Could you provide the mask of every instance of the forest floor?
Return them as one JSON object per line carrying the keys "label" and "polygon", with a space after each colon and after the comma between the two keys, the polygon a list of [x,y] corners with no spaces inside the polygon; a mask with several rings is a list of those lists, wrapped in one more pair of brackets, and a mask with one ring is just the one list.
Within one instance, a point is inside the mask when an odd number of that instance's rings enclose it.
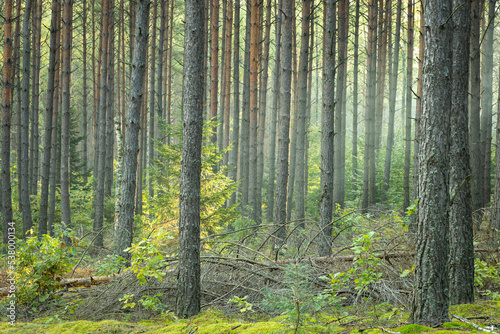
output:
{"label": "forest floor", "polygon": [[[188,320],[178,319],[171,316],[134,322],[123,320],[83,321],[65,321],[53,316],[37,319],[30,323],[17,323],[13,326],[6,323],[0,323],[0,333],[80,333],[84,334],[91,333],[208,333],[347,333],[420,333],[425,332],[448,333],[462,333],[481,332],[500,333],[500,301],[480,301],[474,304],[455,306],[451,307],[452,320],[434,328],[411,324],[407,323],[408,313],[401,308],[395,308],[386,304],[365,308],[344,307],[341,314],[321,312],[307,319],[297,328],[284,316],[270,318],[265,315],[255,313],[244,315],[240,314],[226,315],[219,311],[212,309],[206,309],[200,314]],[[453,316],[460,317],[460,321]]]}

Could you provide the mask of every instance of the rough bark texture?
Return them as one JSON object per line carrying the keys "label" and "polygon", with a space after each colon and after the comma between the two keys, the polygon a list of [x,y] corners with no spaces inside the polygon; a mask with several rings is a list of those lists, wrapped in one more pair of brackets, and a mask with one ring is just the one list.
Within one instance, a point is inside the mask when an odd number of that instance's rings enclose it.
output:
{"label": "rough bark texture", "polygon": [[28,0],[25,3],[25,10],[23,18],[23,45],[22,86],[22,103],[21,110],[20,133],[20,159],[18,168],[20,169],[19,178],[20,191],[19,198],[19,206],[22,213],[23,227],[23,237],[26,238],[26,232],[31,229],[32,225],[31,209],[29,195],[29,181],[28,168],[29,160],[28,156],[29,146],[29,91],[30,69],[30,56],[31,52],[30,41],[30,21],[32,1]]}
{"label": "rough bark texture", "polygon": [[275,34],[276,48],[275,55],[276,53],[273,81],[273,97],[270,130],[269,159],[269,173],[268,194],[267,203],[268,207],[267,212],[267,222],[273,222],[275,196],[274,198],[276,170],[276,132],[278,113],[279,86],[280,74],[280,69],[279,69],[281,57],[281,11],[282,1],[278,1],[276,15],[276,27]]}
{"label": "rough bark texture", "polygon": [[42,165],[41,182],[40,220],[39,225],[39,237],[47,233],[47,214],[49,194],[49,186],[50,164],[52,140],[52,128],[53,108],[55,86],[56,65],[57,43],[57,32],[60,26],[60,10],[59,1],[53,0],[52,5],[52,13],[50,35],[50,50],[47,89],[47,100],[45,116],[45,125],[44,152]]}
{"label": "rough bark texture", "polygon": [[310,30],[309,26],[310,20],[311,0],[304,0],[302,10],[302,29],[300,55],[299,62],[298,85],[299,85],[297,115],[297,147],[296,152],[297,156],[296,163],[296,204],[295,209],[296,219],[300,220],[305,218],[305,164],[304,155],[305,157],[306,123],[307,95],[307,84],[309,52],[309,36]]}
{"label": "rough bark texture", "polygon": [[470,88],[469,92],[470,96],[469,121],[469,147],[472,175],[471,184],[472,206],[474,212],[484,206],[483,199],[483,175],[480,139],[480,99],[481,89],[480,66],[480,24],[481,18],[480,3],[485,0],[472,0],[471,5],[470,66]]}
{"label": "rough bark texture", "polygon": [[13,12],[13,0],[6,0],[4,15],[5,21],[4,25],[3,70],[2,95],[2,112],[1,153],[1,173],[0,177],[1,191],[1,200],[3,223],[3,244],[7,246],[9,233],[16,231],[8,228],[13,221],[11,189],[10,172],[10,143],[11,127],[12,105],[13,77],[12,73],[13,69],[13,36],[12,32]]}
{"label": "rough bark texture", "polygon": [[203,55],[204,41],[204,0],[186,0],[185,21],[185,39],[183,95],[183,135],[180,186],[179,217],[179,264],[177,304],[176,315],[182,318],[190,317],[199,313],[201,306],[200,229],[200,184],[203,117],[204,69]]}
{"label": "rough bark texture", "polygon": [[493,82],[493,37],[496,0],[489,0],[488,19],[486,23],[486,37],[483,42],[483,47],[484,51],[483,56],[483,65],[481,69],[482,73],[481,76],[482,80],[481,87],[482,91],[481,98],[481,104],[482,108],[481,117],[481,144],[482,148],[481,152],[484,157],[484,185],[483,189],[484,197],[483,201],[484,205],[489,205],[491,198],[491,160],[492,122],[493,92],[492,94]]}
{"label": "rough bark texture", "polygon": [[353,110],[352,127],[353,131],[352,138],[352,189],[357,191],[358,177],[358,109],[359,105],[358,100],[358,83],[359,61],[359,28],[360,6],[360,1],[356,0],[355,7],[355,24],[354,39],[353,82]]}
{"label": "rough bark texture", "polygon": [[451,24],[446,22],[451,15],[452,5],[451,0],[427,0],[424,5],[425,39],[428,43],[424,54],[421,129],[425,129],[421,134],[419,167],[421,173],[419,178],[418,227],[416,249],[414,295],[412,303],[410,321],[414,323],[434,325],[449,321],[448,311],[449,305],[449,281],[447,264],[449,245],[448,235],[449,223],[448,210],[450,202],[449,195],[449,155],[451,100],[452,58],[451,45],[452,33]]}
{"label": "rough bark texture", "polygon": [[403,180],[404,195],[403,200],[403,208],[407,208],[410,204],[410,179],[411,157],[411,134],[412,112],[413,93],[411,88],[413,79],[413,63],[414,21],[413,4],[414,0],[409,0],[407,12],[408,16],[407,45],[406,84],[407,88],[406,93],[406,103],[405,126],[405,162]]}
{"label": "rough bark texture", "polygon": [[257,215],[260,210],[256,207],[260,204],[257,202],[257,192],[261,190],[257,186],[257,149],[258,131],[257,117],[259,108],[258,103],[258,67],[259,57],[258,53],[260,41],[259,34],[259,12],[260,0],[251,0],[250,23],[250,133],[249,140],[250,144],[249,165],[249,204],[252,210],[250,217],[251,217],[257,225],[261,223],[260,219]]}
{"label": "rough bark texture", "polygon": [[401,13],[402,1],[398,0],[397,5],[397,9],[396,26],[394,42],[394,61],[393,61],[390,75],[389,90],[389,111],[388,130],[386,152],[384,170],[384,179],[381,197],[383,202],[387,201],[387,194],[390,184],[390,179],[392,155],[392,151],[394,144],[394,124],[396,101],[397,82],[398,74],[400,42],[401,20]]}
{"label": "rough bark texture", "polygon": [[451,126],[450,169],[450,192],[452,199],[450,206],[450,251],[448,263],[450,282],[450,304],[472,303],[474,299],[474,254],[472,216],[470,192],[470,159],[468,149],[468,102],[469,66],[470,2],[466,2],[460,7],[463,0],[453,0],[453,8],[458,8],[453,17],[453,56]]}
{"label": "rough bark texture", "polygon": [[334,109],[335,105],[334,92],[334,83],[336,71],[335,60],[335,31],[336,3],[332,0],[325,1],[325,16],[323,58],[324,62],[323,71],[323,104],[322,119],[321,154],[321,176],[320,221],[320,225],[323,230],[322,246],[319,249],[319,256],[329,256],[331,251],[332,227],[330,224],[332,220],[333,204],[334,160],[334,148],[333,144],[334,136]]}
{"label": "rough bark texture", "polygon": [[364,162],[363,187],[362,208],[367,209],[369,205],[375,202],[374,194],[372,190],[374,183],[374,173],[372,176],[372,165],[374,165],[375,148],[374,145],[375,109],[376,68],[376,64],[375,60],[376,56],[376,0],[369,0],[368,33],[367,60],[366,98],[365,107],[365,139]]}
{"label": "rough bark texture", "polygon": [[136,184],[136,177],[139,147],[139,132],[141,117],[141,110],[144,91],[144,80],[146,65],[146,53],[140,51],[146,49],[147,45],[149,13],[150,9],[150,0],[142,0],[138,2],[137,11],[137,15],[135,20],[134,55],[132,66],[128,110],[126,119],[127,123],[124,149],[123,164],[123,175],[122,190],[120,202],[120,211],[118,217],[118,222],[115,228],[115,240],[114,253],[128,259],[131,254],[123,251],[131,245],[133,234],[134,211]]}
{"label": "rough bark texture", "polygon": [[104,188],[105,178],[106,134],[107,91],[108,77],[108,57],[109,35],[110,15],[110,0],[104,0],[102,5],[103,25],[101,36],[101,45],[102,51],[100,81],[100,89],[99,104],[97,132],[98,138],[96,143],[97,167],[95,170],[96,176],[96,182],[94,198],[94,221],[93,230],[95,234],[98,234],[94,243],[94,247],[103,247],[103,235],[102,233],[104,217]]}
{"label": "rough bark texture", "polygon": [[279,229],[275,236],[280,240],[284,240],[285,234],[284,224],[286,223],[286,210],[288,170],[289,129],[290,125],[291,78],[292,72],[292,0],[282,0],[282,38],[281,67],[280,90],[280,107],[278,125],[278,142],[277,165],[277,173],[275,193],[274,224]]}
{"label": "rough bark texture", "polygon": [[[234,93],[233,110],[233,125],[232,142],[233,148],[230,152],[230,162],[231,168],[230,173],[231,179],[235,182],[237,181],[238,169],[238,160],[240,128],[240,87],[239,83],[240,73],[240,58],[239,54],[240,42],[240,0],[236,0],[234,8],[234,57],[233,76],[234,84],[233,89]],[[229,202],[229,206],[236,204],[236,199],[237,195],[234,191]]]}
{"label": "rough bark texture", "polygon": [[70,109],[71,87],[71,66],[72,28],[73,0],[65,0],[63,3],[63,10],[62,19],[63,23],[62,36],[62,96],[61,119],[61,220],[64,229],[71,228],[70,191],[70,127],[71,113]]}

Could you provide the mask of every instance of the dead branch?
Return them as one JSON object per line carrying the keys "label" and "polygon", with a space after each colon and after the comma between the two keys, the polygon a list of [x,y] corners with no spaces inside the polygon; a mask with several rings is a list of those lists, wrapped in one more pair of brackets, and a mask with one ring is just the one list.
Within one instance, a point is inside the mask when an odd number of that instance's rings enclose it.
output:
{"label": "dead branch", "polygon": [[483,332],[494,333],[498,334],[498,332],[494,331],[494,328],[485,328],[474,323],[470,321],[469,321],[465,318],[453,314],[449,314],[453,317],[460,321],[470,325],[474,327],[476,329]]}

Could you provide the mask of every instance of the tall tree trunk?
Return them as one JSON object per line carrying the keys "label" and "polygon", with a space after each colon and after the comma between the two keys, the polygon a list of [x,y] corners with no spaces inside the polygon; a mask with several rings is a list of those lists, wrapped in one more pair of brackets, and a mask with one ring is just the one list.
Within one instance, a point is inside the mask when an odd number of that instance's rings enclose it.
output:
{"label": "tall tree trunk", "polygon": [[407,66],[406,73],[407,71],[406,84],[407,88],[406,93],[406,107],[405,130],[405,155],[404,178],[403,182],[404,194],[404,202],[403,207],[406,209],[410,204],[410,179],[411,157],[411,134],[412,112],[412,107],[413,93],[411,88],[413,79],[413,63],[414,25],[413,0],[409,0],[407,12],[408,12],[407,59]]}
{"label": "tall tree trunk", "polygon": [[158,138],[160,142],[165,143],[165,137],[163,133],[163,123],[165,116],[163,112],[164,105],[163,101],[167,94],[163,94],[164,88],[164,80],[167,80],[167,77],[163,77],[165,67],[164,66],[165,53],[166,27],[168,16],[168,1],[164,0],[160,0],[161,11],[160,28],[159,32],[160,36],[159,38],[158,55],[158,71],[157,86],[156,90],[158,99],[157,106],[158,104],[158,119],[159,129]]}
{"label": "tall tree trunk", "polygon": [[30,161],[30,195],[38,195],[39,163],[39,112],[40,90],[40,80],[41,44],[41,31],[42,9],[42,0],[37,0],[36,5],[33,9],[34,13],[33,22],[33,59],[32,63],[33,69],[32,96],[32,118],[33,118],[31,130]]}
{"label": "tall tree trunk", "polygon": [[449,284],[447,263],[449,247],[449,222],[448,211],[450,203],[449,193],[450,127],[452,89],[451,75],[452,71],[452,24],[442,24],[452,15],[452,0],[426,0],[424,9],[425,41],[434,41],[426,45],[423,69],[423,79],[421,130],[425,129],[421,134],[419,167],[421,173],[419,179],[418,226],[414,291],[410,319],[412,323],[435,325],[448,321],[449,298],[448,293]]}
{"label": "tall tree trunk", "polygon": [[[240,172],[241,188],[240,192],[241,194],[241,212],[246,213],[246,208],[249,203],[249,166],[250,134],[250,96],[249,92],[250,88],[250,74],[249,76],[250,68],[250,15],[246,15],[245,47],[244,71],[243,82],[242,109],[241,139],[240,144],[240,164],[241,168]],[[250,4],[247,0],[247,13],[250,13]]]}
{"label": "tall tree trunk", "polygon": [[386,0],[379,0],[378,21],[378,35],[377,40],[378,44],[377,49],[377,82],[376,105],[376,112],[375,117],[376,121],[375,128],[375,148],[378,154],[380,147],[384,105],[384,99],[387,56],[387,16],[388,10],[387,6],[384,6],[384,1],[388,4]]}
{"label": "tall tree trunk", "polygon": [[2,187],[1,193],[3,225],[3,244],[7,247],[9,239],[9,232],[15,234],[15,228],[12,224],[13,220],[10,169],[10,138],[11,132],[13,77],[13,52],[12,48],[13,44],[12,24],[13,20],[13,0],[6,0],[4,15],[5,20],[4,27],[4,39],[3,58],[4,62],[3,71],[2,94],[2,107],[1,158],[1,176],[0,183]]}
{"label": "tall tree trunk", "polygon": [[204,45],[204,0],[186,0],[186,9],[184,71],[184,77],[183,108],[184,112],[183,123],[183,134],[180,193],[179,236],[179,266],[177,304],[176,312],[177,316],[184,318],[199,314],[201,306],[200,229],[200,184],[203,117],[204,73],[203,51]]}
{"label": "tall tree trunk", "polygon": [[321,183],[320,187],[321,191],[320,206],[320,226],[322,229],[322,241],[318,252],[322,256],[327,256],[331,254],[332,230],[333,197],[334,175],[334,117],[335,97],[334,99],[336,66],[335,58],[336,50],[335,40],[336,16],[336,1],[332,0],[325,1],[325,14],[323,48],[323,102],[322,123],[321,146]]}
{"label": "tall tree trunk", "polygon": [[[169,41],[168,72],[167,95],[168,93],[167,108],[167,122],[170,126],[171,122],[171,109],[172,87],[172,72],[173,50],[173,30],[174,20],[173,22],[174,14],[174,0],[171,0],[170,19]],[[170,146],[170,135],[167,141]],[[208,20],[206,20],[204,25],[207,25]],[[206,36],[208,32],[206,28],[205,32]],[[208,52],[203,53],[206,55]],[[208,44],[207,47],[208,49]]]}
{"label": "tall tree trunk", "polygon": [[[57,175],[58,163],[57,165],[58,147],[58,130],[59,110],[61,90],[60,80],[61,76],[61,20],[59,20],[57,24],[56,37],[55,73],[54,84],[55,91],[54,92],[53,109],[52,130],[51,149],[49,183],[49,203],[48,230],[51,236],[53,234],[53,229],[55,217]],[[58,3],[58,18],[61,19],[61,5],[59,0]]]}
{"label": "tall tree trunk", "polygon": [[[22,8],[21,0],[16,0],[16,7],[14,35],[13,47],[12,82],[13,87],[12,92],[12,116],[13,120],[11,124],[12,140],[11,148],[15,152],[11,158],[19,162],[20,156],[20,140],[19,136],[20,132],[21,104],[21,88],[20,79],[21,73],[19,63],[20,65],[20,54],[21,32],[20,34],[21,26],[21,6]],[[17,85],[17,96],[14,100],[14,89]],[[18,178],[19,173],[19,169],[12,175]]]}
{"label": "tall tree trunk", "polygon": [[354,43],[353,86],[353,110],[352,127],[353,131],[352,144],[352,189],[357,191],[358,177],[358,105],[359,107],[358,98],[358,84],[359,62],[359,28],[360,6],[360,0],[356,0],[355,7],[355,20]]}
{"label": "tall tree trunk", "polygon": [[70,134],[71,112],[70,108],[71,88],[71,66],[72,28],[73,0],[64,0],[63,5],[63,14],[62,19],[63,23],[62,38],[62,98],[61,121],[61,219],[64,229],[70,229],[72,226],[71,221],[70,198]]}
{"label": "tall tree trunk", "polygon": [[[267,104],[268,75],[269,61],[270,34],[271,22],[271,1],[268,0],[266,6],[266,16],[264,38],[264,48],[262,56],[262,63],[260,95],[259,97],[260,101],[258,124],[258,138],[259,138],[257,150],[257,182],[256,203],[257,201],[256,210],[257,208],[256,216],[258,221],[262,221],[262,196],[264,169],[264,149],[265,135]],[[263,4],[261,8],[263,9]]]}
{"label": "tall tree trunk", "polygon": [[90,137],[88,134],[88,100],[87,96],[88,92],[87,73],[87,7],[87,1],[83,0],[83,29],[83,53],[82,57],[83,67],[82,69],[83,73],[83,92],[82,96],[83,104],[83,113],[82,118],[83,122],[82,127],[84,131],[83,131],[82,135],[85,136],[83,142],[82,153],[82,157],[84,176],[84,183],[86,184],[88,180],[88,161],[89,157],[88,152],[88,142]]}
{"label": "tall tree trunk", "polygon": [[[239,51],[240,45],[240,0],[235,0],[234,15],[234,53],[233,80],[234,84],[233,89],[234,93],[233,112],[233,131],[232,136],[233,148],[230,152],[230,164],[232,169],[230,171],[231,179],[235,182],[237,181],[238,169],[239,138],[240,134],[239,127],[240,129],[240,87],[239,83],[240,73],[240,55]],[[229,202],[229,206],[235,205],[237,195],[234,191]]]}
{"label": "tall tree trunk", "polygon": [[250,135],[249,140],[250,144],[249,165],[249,204],[252,210],[250,217],[253,219],[256,224],[260,224],[261,220],[257,213],[261,210],[256,206],[260,205],[257,201],[257,192],[261,190],[257,186],[258,181],[257,176],[257,163],[258,127],[257,118],[259,109],[258,102],[258,62],[259,58],[258,53],[260,41],[259,34],[259,11],[260,1],[256,0],[251,0],[250,22],[250,95]]}
{"label": "tall tree trunk", "polygon": [[[226,70],[225,72],[226,64],[226,26],[227,22],[226,18],[227,14],[227,4],[228,0],[222,0],[222,29],[221,33],[222,37],[221,46],[220,69],[220,77],[221,81],[220,90],[220,102],[218,106],[219,110],[218,115],[217,143],[219,152],[223,151],[224,123],[225,119],[224,115],[225,107],[226,85]],[[222,164],[219,162],[219,166]]]}
{"label": "tall tree trunk", "polygon": [[29,93],[30,67],[30,56],[31,52],[30,39],[30,20],[32,0],[25,1],[25,10],[23,20],[23,64],[22,69],[23,73],[22,80],[22,100],[20,130],[21,145],[19,167],[20,171],[19,178],[20,189],[19,196],[19,206],[22,213],[23,225],[23,237],[26,238],[26,232],[30,230],[32,226],[31,207],[29,193],[29,175],[28,171],[29,165],[29,159],[28,155],[29,147],[29,106],[30,102]]}
{"label": "tall tree trunk", "polygon": [[[309,26],[310,22],[311,0],[304,0],[302,11],[302,34],[299,64],[298,83],[299,87],[298,98],[298,121],[296,125],[297,129],[297,147],[296,152],[297,156],[296,163],[296,200],[295,211],[297,220],[303,220],[305,217],[305,161],[304,161],[306,141],[306,122],[307,100],[307,87],[308,71],[309,49],[309,36],[310,30]],[[301,224],[302,228],[305,225]]]}
{"label": "tall tree trunk", "polygon": [[[394,56],[390,75],[389,90],[389,111],[388,130],[386,152],[384,170],[384,179],[382,193],[382,202],[387,202],[387,195],[390,185],[390,180],[392,156],[392,151],[394,144],[394,123],[396,102],[397,82],[398,78],[399,62],[400,39],[401,27],[401,13],[402,1],[398,0],[397,6],[396,28],[394,42]],[[390,30],[392,27],[388,26]]]}
{"label": "tall tree trunk", "polygon": [[458,8],[453,17],[453,40],[452,44],[453,56],[452,91],[450,149],[450,193],[452,197],[450,205],[450,218],[449,222],[450,232],[449,258],[448,262],[450,286],[450,304],[472,303],[474,299],[474,255],[472,213],[469,181],[470,169],[470,159],[468,149],[468,111],[470,31],[471,24],[470,15],[470,2],[466,2],[462,5],[461,0],[454,0],[452,8]]}
{"label": "tall tree trunk", "polygon": [[130,253],[123,251],[130,246],[133,236],[133,230],[136,184],[136,177],[139,147],[139,132],[141,120],[141,111],[143,104],[143,98],[144,92],[146,63],[147,53],[142,51],[147,48],[148,28],[150,5],[150,0],[140,0],[137,5],[137,13],[135,21],[134,46],[134,56],[132,66],[128,109],[126,118],[127,124],[123,157],[123,174],[122,189],[120,201],[120,211],[118,215],[118,221],[115,227],[114,253],[128,259],[130,258]]}
{"label": "tall tree trunk", "polygon": [[52,151],[52,138],[54,106],[54,101],[55,83],[56,76],[57,36],[60,26],[60,6],[58,0],[52,0],[52,13],[50,35],[50,50],[47,89],[47,100],[45,116],[45,128],[44,147],[41,180],[41,192],[40,211],[39,234],[40,237],[48,233],[47,217],[49,193],[50,162]]}
{"label": "tall tree trunk", "polygon": [[343,191],[344,175],[342,171],[343,167],[342,154],[345,149],[342,144],[345,137],[344,124],[344,112],[343,107],[345,103],[344,99],[346,88],[347,62],[348,30],[348,1],[342,0],[338,2],[338,16],[339,20],[338,24],[339,30],[338,60],[339,62],[338,66],[336,92],[336,101],[334,115],[334,128],[335,132],[334,137],[334,184],[333,199],[334,205],[339,205],[342,209],[344,206],[344,195]]}
{"label": "tall tree trunk", "polygon": [[469,147],[472,176],[471,182],[472,208],[474,212],[484,206],[483,199],[484,199],[483,188],[483,175],[480,139],[480,101],[481,89],[480,66],[480,26],[481,16],[480,3],[485,0],[473,0],[471,3],[471,25],[470,56],[470,93],[469,126]]}
{"label": "tall tree trunk", "polygon": [[115,31],[114,8],[114,0],[110,0],[110,16],[109,29],[108,52],[108,66],[107,93],[106,91],[107,96],[106,101],[107,105],[106,110],[106,145],[105,168],[105,175],[104,194],[105,198],[111,197],[111,192],[113,184],[114,154],[114,127],[115,105],[115,46]]}
{"label": "tall tree trunk", "polygon": [[[212,10],[210,19],[211,25],[211,77],[210,100],[210,119],[217,119],[218,93],[219,59],[218,60],[219,48],[219,11],[220,5],[219,0],[212,0],[211,10]],[[212,144],[217,144],[217,129],[218,128],[214,127],[211,139]]]}
{"label": "tall tree trunk", "polygon": [[367,209],[369,204],[373,204],[375,201],[374,195],[372,191],[374,180],[372,177],[372,158],[374,158],[374,141],[373,139],[375,118],[375,99],[376,77],[376,65],[375,61],[376,55],[376,17],[377,19],[376,13],[377,7],[376,0],[369,0],[368,35],[367,58],[367,65],[366,94],[367,98],[365,104],[365,141],[364,164],[363,186],[362,207],[365,211]]}
{"label": "tall tree trunk", "polygon": [[276,157],[276,129],[278,114],[278,107],[280,74],[281,46],[281,11],[282,1],[278,1],[275,16],[276,23],[275,38],[276,47],[275,52],[276,56],[275,61],[273,84],[273,98],[271,120],[269,152],[269,176],[267,206],[268,207],[267,214],[267,221],[272,223],[273,219],[275,196]]}
{"label": "tall tree trunk", "polygon": [[[225,90],[224,95],[225,99],[224,106],[224,120],[223,143],[223,149],[225,149],[229,146],[230,130],[231,90],[231,74],[232,44],[232,37],[233,15],[233,0],[228,0],[227,8],[227,12],[225,14],[225,20],[227,20],[225,34],[225,56],[224,58],[225,64],[224,74],[225,78],[225,82],[224,86]],[[223,164],[227,167],[229,160],[229,152],[225,152],[223,159]]]}
{"label": "tall tree trunk", "polygon": [[482,85],[481,104],[482,108],[481,117],[481,137],[482,153],[484,156],[484,198],[483,202],[486,206],[491,201],[491,153],[492,129],[492,105],[493,95],[492,91],[493,71],[493,36],[496,0],[490,0],[488,10],[488,20],[486,28],[486,38],[483,45],[485,51],[483,54],[483,62],[481,78],[482,78]]}
{"label": "tall tree trunk", "polygon": [[278,245],[284,241],[286,234],[285,226],[286,222],[286,194],[288,175],[288,159],[289,141],[290,119],[291,86],[292,66],[292,0],[282,0],[282,18],[281,22],[282,34],[281,66],[280,77],[280,107],[278,129],[277,177],[276,178],[274,218],[274,224],[277,230],[276,236],[279,241]]}
{"label": "tall tree trunk", "polygon": [[[149,158],[148,167],[152,169],[154,165],[155,149],[154,143],[155,139],[155,95],[156,50],[157,10],[157,0],[153,0],[153,5],[152,24],[151,31],[152,29],[150,44],[151,48],[150,55],[151,59],[150,63],[151,69],[149,73],[150,78],[149,89],[150,89],[149,96],[149,123],[148,154]],[[152,199],[154,195],[153,182],[153,178],[150,172],[149,174],[148,181],[148,187],[149,195]]]}
{"label": "tall tree trunk", "polygon": [[99,108],[98,117],[98,128],[97,126],[98,139],[96,143],[96,152],[98,156],[96,174],[96,184],[94,198],[94,219],[93,232],[96,235],[94,245],[97,248],[103,247],[103,235],[104,205],[105,162],[106,152],[106,117],[107,103],[108,65],[109,28],[111,19],[110,0],[103,0],[102,7],[103,22],[101,34],[101,42],[102,50],[100,84]]}

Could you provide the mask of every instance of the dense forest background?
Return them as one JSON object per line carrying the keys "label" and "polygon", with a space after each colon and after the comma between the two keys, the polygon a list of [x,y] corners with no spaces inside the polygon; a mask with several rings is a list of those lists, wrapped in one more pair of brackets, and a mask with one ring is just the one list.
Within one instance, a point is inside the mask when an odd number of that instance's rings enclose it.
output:
{"label": "dense forest background", "polygon": [[[398,0],[280,1],[201,0],[195,1],[156,0],[148,1],[119,0],[83,1],[6,0],[0,6],[4,21],[0,42],[4,47],[0,59],[3,65],[0,192],[4,250],[8,249],[10,233],[20,240],[35,236],[61,236],[69,246],[86,239],[83,256],[119,258],[130,267],[138,257],[137,242],[153,237],[165,247],[173,247],[170,239],[179,240],[179,258],[183,257],[185,237],[180,221],[190,219],[188,203],[197,203],[200,228],[196,241],[219,234],[266,229],[269,236],[260,241],[269,248],[270,257],[333,256],[354,234],[353,226],[375,219],[383,226],[385,217],[392,217],[409,240],[408,250],[416,248],[425,263],[424,246],[440,253],[438,237],[433,245],[421,246],[425,229],[438,234],[452,221],[444,252],[454,249],[457,262],[435,262],[451,268],[451,303],[473,301],[474,267],[472,232],[500,229],[500,157],[495,156],[500,128],[495,112],[499,106],[497,2],[493,0],[445,1],[448,12],[441,23],[449,33],[425,44],[424,8],[435,18],[433,1]],[[449,63],[424,65],[424,52],[444,40],[449,40]],[[425,101],[425,74],[454,79],[436,87],[447,89]],[[425,222],[438,216],[426,213],[435,203],[427,198],[437,198],[446,216],[435,220],[447,223],[428,227]],[[442,169],[426,169],[428,148],[439,151],[437,164]],[[438,322],[448,317],[441,314],[423,314],[415,307],[412,316]],[[188,317],[199,312],[199,307],[184,309],[177,299],[177,314]],[[197,148],[197,135],[202,133],[201,160],[187,151]],[[202,106],[202,119],[191,111],[198,101]],[[193,70],[197,54],[202,58],[202,71]],[[442,99],[450,102],[434,110],[431,102]],[[417,266],[417,286],[427,279]],[[196,165],[200,172],[186,175],[188,167]],[[201,195],[198,203],[189,201],[195,192]],[[427,303],[417,294],[414,306]],[[431,191],[434,185],[446,194]],[[201,92],[190,86],[197,81]],[[441,121],[448,130],[438,129]],[[467,59],[457,58],[462,51]],[[445,146],[433,145],[442,140]]]}

